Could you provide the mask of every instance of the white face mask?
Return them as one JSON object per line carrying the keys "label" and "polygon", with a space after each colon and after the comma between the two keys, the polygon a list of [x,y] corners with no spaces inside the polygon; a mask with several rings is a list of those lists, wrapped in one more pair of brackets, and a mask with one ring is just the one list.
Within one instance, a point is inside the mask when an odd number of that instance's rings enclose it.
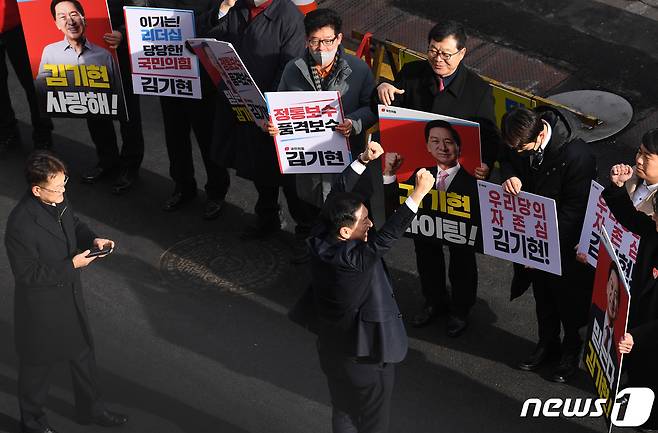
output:
{"label": "white face mask", "polygon": [[337,52],[337,48],[330,51],[320,51],[310,50],[311,55],[317,64],[324,67],[330,64],[334,59]]}

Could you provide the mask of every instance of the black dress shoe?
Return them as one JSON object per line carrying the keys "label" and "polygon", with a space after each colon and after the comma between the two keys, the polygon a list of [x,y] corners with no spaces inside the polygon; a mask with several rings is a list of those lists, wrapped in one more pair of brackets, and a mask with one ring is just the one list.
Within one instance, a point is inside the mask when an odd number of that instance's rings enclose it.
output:
{"label": "black dress shoe", "polygon": [[110,177],[116,173],[116,168],[104,168],[100,166],[96,166],[83,174],[81,178],[83,183],[92,184],[97,182],[102,179]]}
{"label": "black dress shoe", "polygon": [[138,174],[124,171],[117,179],[112,186],[112,194],[120,195],[130,190],[137,180],[138,178]]}
{"label": "black dress shoe", "polygon": [[532,354],[518,365],[518,368],[525,371],[534,371],[551,358],[556,356],[559,352],[559,343],[545,343],[539,342],[535,348]]}
{"label": "black dress shoe", "polygon": [[274,220],[272,221],[264,222],[260,222],[254,226],[250,226],[245,229],[240,236],[240,239],[245,240],[257,240],[264,239],[274,234],[281,230],[281,225],[279,221]]}
{"label": "black dress shoe", "polygon": [[163,210],[168,211],[174,211],[180,209],[182,206],[191,201],[196,197],[196,192],[192,193],[176,192],[170,196],[166,201],[163,207]]}
{"label": "black dress shoe", "polygon": [[203,214],[203,218],[207,220],[213,220],[219,216],[224,205],[224,200],[220,199],[208,199],[205,204]]}
{"label": "black dress shoe", "polygon": [[414,327],[419,328],[426,326],[432,322],[435,318],[447,312],[447,308],[442,308],[431,305],[426,305],[420,312],[415,315],[411,321],[411,325]]}
{"label": "black dress shoe", "polygon": [[45,426],[37,429],[29,428],[23,425],[21,425],[19,431],[22,433],[57,433],[57,431],[56,431],[49,426]]}
{"label": "black dress shoe", "polygon": [[449,315],[447,322],[447,335],[450,337],[457,337],[463,333],[467,329],[468,323],[465,317],[461,317],[454,315]]}
{"label": "black dress shoe", "polygon": [[578,353],[566,353],[562,355],[562,356],[558,365],[550,377],[551,381],[559,383],[565,383],[578,371],[579,355]]}
{"label": "black dress shoe", "polygon": [[112,427],[119,426],[124,424],[128,421],[128,417],[125,415],[107,410],[99,415],[94,416],[90,418],[77,419],[79,423],[85,425],[94,424],[105,427]]}

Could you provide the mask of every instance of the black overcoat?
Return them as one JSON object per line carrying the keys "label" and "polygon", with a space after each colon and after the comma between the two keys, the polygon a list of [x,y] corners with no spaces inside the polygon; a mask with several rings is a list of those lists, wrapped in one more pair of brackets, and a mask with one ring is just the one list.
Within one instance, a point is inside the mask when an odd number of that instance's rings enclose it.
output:
{"label": "black overcoat", "polygon": [[28,192],[12,211],[8,219],[5,235],[5,245],[15,280],[15,342],[17,351],[22,361],[31,364],[48,364],[54,361],[70,359],[79,355],[86,346],[93,346],[83,295],[79,269],[74,268],[72,260],[77,251],[91,248],[95,235],[87,226],[77,218],[65,200],[66,207],[59,221],[45,209],[35,196]]}
{"label": "black overcoat", "polygon": [[[456,76],[443,92],[439,92],[435,74],[428,62],[423,60],[406,64],[399,72],[393,85],[400,89],[404,89],[405,93],[396,95],[392,105],[410,109],[439,114],[478,122],[480,126],[482,160],[492,169],[494,161],[498,158],[500,146],[500,137],[495,119],[493,94],[491,86],[462,63],[455,72]],[[379,102],[376,89],[372,97],[375,103]],[[376,106],[372,111],[377,112]]]}
{"label": "black overcoat", "polygon": [[[244,0],[239,0],[222,19],[217,19],[218,1],[216,8],[208,14],[208,37],[232,43],[262,93],[277,91],[284,68],[288,62],[303,55],[305,48],[305,32],[303,24],[303,16],[297,7],[290,0],[273,0],[272,4],[249,22],[249,8]],[[251,179],[261,178],[271,179],[279,173],[279,169],[273,139],[253,123],[236,122],[224,98],[220,96],[220,105],[217,110],[214,140],[214,157],[222,166],[235,167],[239,176]]]}
{"label": "black overcoat", "polygon": [[[577,262],[575,258],[575,248],[579,241],[584,219],[592,180],[596,178],[597,171],[595,158],[587,144],[574,133],[572,124],[566,114],[548,107],[538,109],[542,114],[542,119],[548,122],[552,130],[551,138],[545,149],[543,161],[537,170],[532,169],[528,155],[520,155],[509,149],[503,149],[501,165],[503,178],[518,177],[522,183],[522,190],[556,200],[556,204],[563,277],[567,286],[587,287],[591,290],[591,279],[593,275],[587,266]],[[524,293],[531,283],[529,271],[522,266],[514,265],[515,272],[510,296],[514,298]]]}

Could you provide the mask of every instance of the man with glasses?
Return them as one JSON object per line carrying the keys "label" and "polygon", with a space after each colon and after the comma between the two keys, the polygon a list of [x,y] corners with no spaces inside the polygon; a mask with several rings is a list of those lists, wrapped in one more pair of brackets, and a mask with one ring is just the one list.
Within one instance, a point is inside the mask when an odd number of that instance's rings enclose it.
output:
{"label": "man with glasses", "polygon": [[56,364],[69,360],[72,375],[77,421],[82,424],[95,424],[109,427],[124,424],[127,420],[126,416],[108,411],[101,399],[93,343],[83,296],[80,271],[97,258],[88,256],[91,248],[114,248],[114,241],[97,237],[73,212],[64,194],[68,178],[65,164],[48,151],[37,151],[28,158],[25,171],[29,189],[8,217],[5,235],[5,246],[15,280],[15,342],[19,360],[18,396],[20,412],[21,431],[29,433],[54,433],[43,410],[47,398],[50,382],[49,376]]}
{"label": "man with glasses", "polygon": [[[338,13],[330,9],[321,8],[310,12],[303,18],[307,40],[307,49],[303,55],[287,64],[278,87],[278,91],[339,91],[341,98],[341,102],[345,115],[345,121],[336,127],[336,131],[349,138],[353,160],[365,149],[366,132],[377,120],[370,107],[370,96],[375,86],[374,79],[368,66],[364,61],[345,52],[342,45],[342,19]],[[318,215],[325,198],[329,193],[334,175],[328,174],[295,175],[298,197],[312,206],[307,209],[313,216]],[[293,262],[298,263],[308,260],[307,248],[303,238],[308,233],[298,230],[299,239],[294,252]],[[268,131],[272,137],[280,132],[270,121]]]}
{"label": "man with glasses", "polygon": [[[467,36],[463,26],[453,21],[444,21],[434,26],[428,34],[428,60],[408,63],[399,72],[394,83],[383,83],[378,86],[374,100],[385,105],[391,105],[475,121],[480,124],[483,164],[474,172],[477,179],[486,179],[498,155],[500,138],[495,122],[493,99],[491,87],[462,63],[467,51],[466,44]],[[443,272],[438,270],[437,263],[443,263],[443,254],[433,242],[414,240],[417,263],[425,304],[421,312],[414,317],[412,324],[417,327],[426,326],[440,313],[449,313],[447,331],[449,336],[459,336],[466,328],[469,308],[455,308],[449,304],[448,295],[439,282]],[[477,283],[477,267],[473,251],[473,256],[463,271],[450,277],[453,294],[458,291],[467,293],[466,298],[476,299]]]}
{"label": "man with glasses", "polygon": [[[574,122],[564,113],[549,107],[542,107],[535,110],[519,107],[505,114],[502,121],[502,136],[507,147],[502,159],[503,187],[507,193],[517,195],[521,190],[554,199],[556,203],[562,273],[560,276],[515,264],[512,285],[512,298],[520,296],[532,285],[535,299],[539,341],[530,356],[519,364],[520,370],[531,371],[536,370],[554,355],[561,355],[559,363],[549,378],[554,382],[564,383],[577,371],[582,340],[577,330],[588,322],[594,273],[591,267],[576,260],[576,250],[583,224],[592,180],[596,178],[596,160],[586,143],[575,135]],[[561,328],[564,336],[560,340]]]}

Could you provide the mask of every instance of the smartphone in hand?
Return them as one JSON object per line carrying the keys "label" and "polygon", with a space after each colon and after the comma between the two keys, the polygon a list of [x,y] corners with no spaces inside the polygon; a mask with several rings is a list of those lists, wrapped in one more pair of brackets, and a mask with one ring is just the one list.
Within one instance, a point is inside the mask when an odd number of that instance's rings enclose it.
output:
{"label": "smartphone in hand", "polygon": [[94,246],[90,249],[90,253],[85,257],[95,257],[104,255],[108,254],[112,252],[112,248],[111,246],[107,246],[102,249],[98,249],[100,248]]}

